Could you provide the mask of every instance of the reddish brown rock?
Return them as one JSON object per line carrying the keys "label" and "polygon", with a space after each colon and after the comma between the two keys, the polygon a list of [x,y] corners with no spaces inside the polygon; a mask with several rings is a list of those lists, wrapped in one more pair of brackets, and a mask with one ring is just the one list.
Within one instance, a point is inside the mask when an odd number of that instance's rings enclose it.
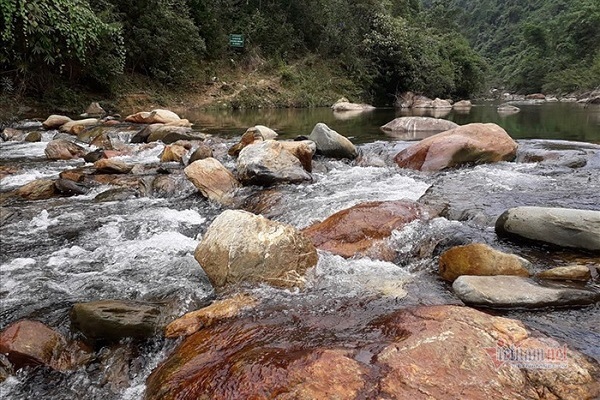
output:
{"label": "reddish brown rock", "polygon": [[45,153],[48,159],[53,160],[66,160],[83,157],[86,153],[86,150],[82,147],[74,143],[64,139],[56,139],[49,142],[45,150]]}
{"label": "reddish brown rock", "polygon": [[16,194],[21,197],[25,199],[32,200],[38,200],[47,199],[52,197],[56,195],[55,185],[53,180],[47,179],[37,179],[22,186],[16,190]]}
{"label": "reddish brown rock", "polygon": [[239,142],[228,149],[228,154],[233,157],[237,157],[242,149],[254,143],[261,142],[265,140],[263,136],[259,130],[255,129],[248,129],[242,136]]}
{"label": "reddish brown rock", "polygon": [[211,326],[215,323],[238,315],[243,309],[254,307],[259,301],[252,296],[245,294],[238,294],[233,297],[216,301],[210,305],[201,309],[187,313],[169,324],[165,329],[165,337],[172,338],[183,336],[189,336],[202,328]]}
{"label": "reddish brown rock", "polygon": [[461,275],[478,275],[482,276],[501,275],[530,276],[527,268],[531,265],[528,261],[518,256],[501,252],[483,243],[474,243],[463,246],[457,246],[448,250],[441,255],[439,261],[439,271],[442,278],[449,281],[453,281]]}
{"label": "reddish brown rock", "polygon": [[[454,306],[437,306],[406,309],[382,316],[369,318],[373,310],[353,303],[351,311],[346,308],[338,316],[334,313],[291,320],[281,311],[268,310],[259,318],[233,318],[202,330],[186,338],[168,359],[151,373],[147,381],[146,399],[199,399],[230,400],[254,398],[306,399],[470,399],[478,400],[501,399],[592,399],[600,395],[600,368],[579,353],[554,340],[537,334],[533,337],[523,324],[515,320],[492,316],[470,308]],[[558,367],[545,369],[535,366],[517,366],[496,357],[498,346],[509,346],[525,350],[567,350],[567,356],[547,361]]]}
{"label": "reddish brown rock", "polygon": [[398,166],[402,168],[408,168],[425,171],[437,171],[447,168],[458,167],[467,164],[478,164],[512,160],[516,157],[517,144],[502,128],[495,124],[472,123],[429,137],[408,148],[403,150],[394,157]]}
{"label": "reddish brown rock", "polygon": [[55,368],[59,367],[59,356],[67,346],[67,340],[59,333],[40,322],[28,320],[22,320],[8,326],[0,335],[0,353],[6,354],[11,363],[18,369],[27,366],[43,365]]}
{"label": "reddish brown rock", "polygon": [[[373,202],[363,203],[334,214],[323,221],[304,229],[303,233],[311,239],[316,248],[332,252],[346,258],[363,254],[376,245],[380,245],[382,240],[388,238],[394,230],[400,229],[413,220],[427,217],[427,213],[418,203],[408,200]],[[378,254],[368,254],[372,256]]]}

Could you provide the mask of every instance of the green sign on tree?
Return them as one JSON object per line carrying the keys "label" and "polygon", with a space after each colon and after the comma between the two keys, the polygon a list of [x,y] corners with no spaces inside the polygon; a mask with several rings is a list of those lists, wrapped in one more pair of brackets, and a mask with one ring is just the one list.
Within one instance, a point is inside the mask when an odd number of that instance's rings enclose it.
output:
{"label": "green sign on tree", "polygon": [[242,34],[230,34],[229,37],[229,43],[230,47],[241,48],[245,47],[244,46],[244,35]]}

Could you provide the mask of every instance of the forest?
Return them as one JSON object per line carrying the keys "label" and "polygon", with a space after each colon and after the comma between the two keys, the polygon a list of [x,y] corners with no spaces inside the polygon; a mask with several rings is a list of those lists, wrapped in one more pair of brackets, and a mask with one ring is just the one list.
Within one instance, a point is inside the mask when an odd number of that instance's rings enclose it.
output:
{"label": "forest", "polygon": [[[548,1],[453,0],[447,1],[391,0],[308,0],[302,1],[258,0],[1,0],[0,5],[0,40],[0,88],[2,95],[46,97],[60,102],[62,93],[80,90],[111,96],[149,81],[171,90],[201,86],[223,69],[260,69],[262,73],[276,77],[281,84],[304,90],[325,90],[328,83],[357,98],[380,105],[392,103],[397,93],[410,90],[433,97],[464,98],[475,95],[492,86],[523,92],[562,92],[589,89],[600,85],[600,5],[596,0]],[[229,34],[244,34],[244,48],[232,48],[229,42]],[[309,100],[301,106],[324,105]],[[310,82],[312,69],[314,78],[320,77],[321,82]]]}

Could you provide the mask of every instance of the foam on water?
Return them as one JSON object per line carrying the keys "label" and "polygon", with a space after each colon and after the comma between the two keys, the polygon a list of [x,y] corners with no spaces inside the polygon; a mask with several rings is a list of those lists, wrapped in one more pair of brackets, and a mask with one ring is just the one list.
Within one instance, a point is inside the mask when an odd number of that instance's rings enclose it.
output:
{"label": "foam on water", "polygon": [[0,182],[2,189],[13,189],[21,186],[38,179],[52,178],[56,178],[61,171],[64,170],[64,166],[56,168],[29,169],[13,174],[7,176],[3,179]]}

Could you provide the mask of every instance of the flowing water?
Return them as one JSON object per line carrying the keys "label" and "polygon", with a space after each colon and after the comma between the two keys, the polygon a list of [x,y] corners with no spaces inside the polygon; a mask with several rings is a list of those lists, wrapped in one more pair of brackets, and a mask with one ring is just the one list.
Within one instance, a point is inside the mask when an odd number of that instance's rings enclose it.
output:
{"label": "flowing water", "polygon": [[[594,255],[530,245],[519,245],[498,239],[493,230],[494,221],[505,209],[519,205],[558,206],[600,210],[600,144],[600,109],[572,104],[523,105],[521,114],[500,117],[490,105],[475,106],[469,114],[449,114],[444,116],[461,124],[477,121],[499,123],[520,143],[518,162],[492,164],[432,174],[397,169],[390,160],[397,152],[411,144],[408,139],[384,135],[378,128],[398,115],[396,111],[385,109],[359,115],[333,115],[331,110],[280,110],[196,112],[184,109],[179,114],[195,122],[199,130],[218,136],[212,142],[217,157],[230,169],[235,163],[223,151],[248,127],[259,123],[277,129],[283,138],[308,135],[316,122],[324,122],[358,144],[361,155],[355,163],[316,157],[312,183],[282,186],[270,189],[246,188],[239,192],[249,210],[258,207],[265,216],[302,228],[343,209],[368,200],[422,199],[429,205],[445,207],[444,215],[428,221],[415,221],[389,238],[400,254],[392,263],[365,258],[348,260],[321,251],[318,265],[307,274],[305,290],[282,290],[264,286],[249,289],[267,305],[255,311],[257,318],[264,313],[298,314],[303,318],[335,318],[350,339],[354,322],[403,307],[425,304],[461,304],[437,274],[437,255],[449,246],[477,241],[528,257],[537,271],[575,261],[589,264],[600,263]],[[203,199],[190,184],[185,181],[176,193],[166,198],[150,194],[120,201],[96,202],[95,196],[111,187],[102,184],[84,195],[35,201],[5,201],[1,210],[0,299],[0,330],[22,318],[40,320],[71,338],[69,312],[73,303],[103,299],[129,299],[161,304],[170,316],[177,316],[205,305],[216,297],[205,275],[192,255],[205,230],[223,209]],[[100,356],[86,366],[70,372],[55,372],[40,368],[19,371],[0,385],[3,399],[137,399],[143,397],[147,375],[171,352],[176,342],[157,337],[142,343],[123,343],[130,353],[121,386],[111,384]],[[553,336],[600,362],[600,306],[596,305],[572,309],[516,310],[501,313],[524,321],[530,328]],[[45,132],[41,143],[0,142],[0,166],[17,170],[0,180],[1,192],[7,192],[38,178],[54,178],[63,170],[84,164],[81,160],[48,162],[43,154],[46,145],[56,132]],[[163,145],[150,148],[135,145],[140,151],[120,159],[135,164],[156,164]],[[530,155],[549,154],[554,156],[533,162]],[[589,289],[600,290],[596,283],[587,283]]]}

